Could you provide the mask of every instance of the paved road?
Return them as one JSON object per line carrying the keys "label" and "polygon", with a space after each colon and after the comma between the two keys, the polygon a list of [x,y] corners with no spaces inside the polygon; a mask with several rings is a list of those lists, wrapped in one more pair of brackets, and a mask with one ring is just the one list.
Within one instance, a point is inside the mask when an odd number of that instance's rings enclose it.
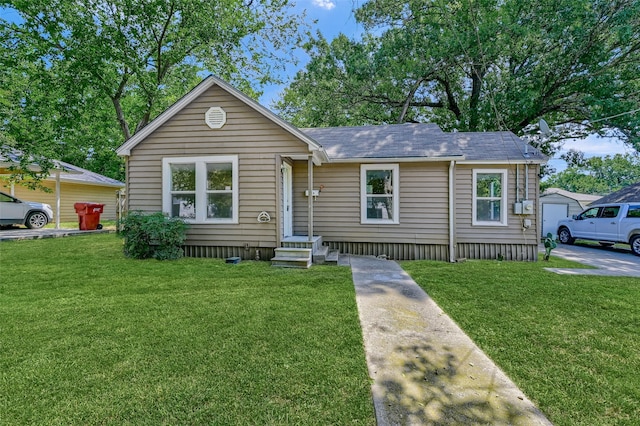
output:
{"label": "paved road", "polygon": [[596,267],[597,269],[545,268],[548,270],[561,274],[607,275],[608,276],[625,276],[640,277],[640,257],[633,255],[629,249],[621,249],[596,246],[582,244],[568,245],[559,244],[556,249],[552,250],[551,257],[556,256],[588,265]]}

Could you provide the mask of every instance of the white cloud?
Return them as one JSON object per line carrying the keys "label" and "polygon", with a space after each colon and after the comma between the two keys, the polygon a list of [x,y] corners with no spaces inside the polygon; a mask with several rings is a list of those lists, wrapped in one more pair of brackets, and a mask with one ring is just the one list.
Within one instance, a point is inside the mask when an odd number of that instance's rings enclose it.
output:
{"label": "white cloud", "polygon": [[313,5],[327,10],[332,10],[337,5],[331,0],[312,0]]}

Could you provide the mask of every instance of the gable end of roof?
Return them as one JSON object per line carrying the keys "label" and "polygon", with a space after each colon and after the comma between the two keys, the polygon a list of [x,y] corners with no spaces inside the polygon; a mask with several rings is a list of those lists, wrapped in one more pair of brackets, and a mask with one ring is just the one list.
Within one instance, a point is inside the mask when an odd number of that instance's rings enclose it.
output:
{"label": "gable end of roof", "polygon": [[116,153],[121,156],[129,156],[132,149],[140,143],[166,122],[182,110],[211,87],[215,85],[219,87],[267,118],[308,145],[310,151],[319,154],[323,162],[328,160],[321,145],[294,126],[281,118],[248,96],[224,81],[212,75],[211,74],[184,96],[163,112],[145,127],[135,134],[117,149]]}

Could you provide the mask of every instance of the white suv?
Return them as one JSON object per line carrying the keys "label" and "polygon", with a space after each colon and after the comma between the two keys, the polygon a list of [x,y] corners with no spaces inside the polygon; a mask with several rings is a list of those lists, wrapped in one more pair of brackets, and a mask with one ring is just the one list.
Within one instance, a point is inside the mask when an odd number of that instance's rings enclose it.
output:
{"label": "white suv", "polygon": [[43,227],[53,219],[53,212],[50,205],[37,202],[22,201],[10,195],[0,192],[0,226],[17,224],[26,226],[33,229],[38,229]]}

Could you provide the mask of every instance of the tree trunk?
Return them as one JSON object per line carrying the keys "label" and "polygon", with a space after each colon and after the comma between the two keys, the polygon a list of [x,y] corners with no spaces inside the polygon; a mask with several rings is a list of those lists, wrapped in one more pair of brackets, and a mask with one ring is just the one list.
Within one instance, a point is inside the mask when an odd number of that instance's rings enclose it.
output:
{"label": "tree trunk", "polygon": [[129,139],[131,135],[128,124],[125,118],[120,101],[120,97],[112,97],[111,99],[115,109],[118,122],[121,128],[122,133],[125,141]]}
{"label": "tree trunk", "polygon": [[479,112],[478,110],[482,84],[484,73],[484,67],[480,64],[474,63],[472,66],[471,73],[472,85],[469,108],[470,106],[469,131],[477,131],[479,126]]}

